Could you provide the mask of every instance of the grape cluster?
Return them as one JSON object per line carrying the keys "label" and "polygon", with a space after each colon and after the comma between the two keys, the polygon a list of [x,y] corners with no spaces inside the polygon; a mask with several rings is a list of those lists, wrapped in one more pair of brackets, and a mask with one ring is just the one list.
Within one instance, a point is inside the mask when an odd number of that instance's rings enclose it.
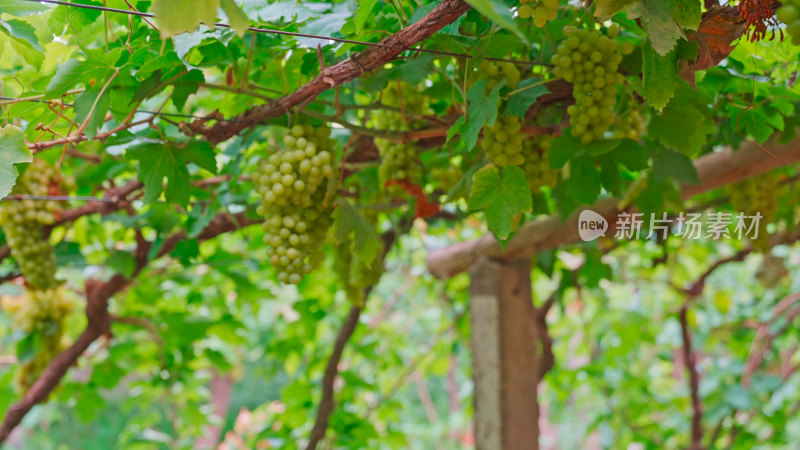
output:
{"label": "grape cluster", "polygon": [[645,131],[646,121],[645,117],[636,109],[632,109],[617,120],[616,128],[612,133],[612,138],[619,139],[627,138],[638,141],[644,134]]}
{"label": "grape cluster", "polygon": [[326,198],[329,185],[335,174],[332,163],[333,141],[330,137],[330,128],[315,128],[309,125],[295,125],[283,139],[283,147],[261,161],[253,179],[261,200],[257,212],[265,219],[263,228],[266,233],[263,240],[268,247],[268,257],[278,273],[278,280],[284,283],[298,284],[304,275],[309,273],[319,264],[321,257],[321,245],[332,222],[330,200]]}
{"label": "grape cluster", "polygon": [[[38,289],[51,289],[58,285],[55,276],[57,266],[54,251],[46,236],[45,227],[54,223],[61,210],[58,202],[51,200],[32,199],[22,197],[18,200],[11,200],[0,203],[0,223],[6,236],[6,240],[11,249],[12,255],[19,265],[28,286]],[[37,158],[19,178],[12,194],[22,196],[46,196],[56,194],[69,187],[69,182],[62,179],[56,168]]]}
{"label": "grape cluster", "polygon": [[571,134],[585,144],[601,139],[614,121],[614,106],[616,102],[616,84],[623,83],[624,77],[618,71],[619,64],[622,60],[622,54],[618,51],[619,43],[595,30],[578,29],[572,25],[564,29],[565,40],[559,44],[556,53],[550,61],[555,67],[555,74],[573,84],[573,96],[576,103],[568,107],[567,111],[570,116]]}
{"label": "grape cluster", "polygon": [[439,188],[446,192],[450,191],[461,179],[463,175],[462,171],[457,167],[449,164],[446,168],[434,167],[430,172],[430,179],[436,181],[435,185]]}
{"label": "grape cluster", "polygon": [[4,310],[13,316],[15,328],[19,329],[29,334],[39,334],[38,345],[36,354],[22,365],[17,375],[17,384],[24,389],[28,388],[56,355],[64,349],[63,337],[66,318],[75,306],[61,288],[43,290],[31,289],[24,295],[17,297],[3,297],[2,305]]}
{"label": "grape cluster", "polygon": [[800,45],[800,0],[784,0],[781,7],[776,10],[776,18],[787,25],[786,30],[790,35],[793,44]]}
{"label": "grape cluster", "polygon": [[[433,114],[429,106],[429,98],[422,93],[423,87],[411,85],[406,83],[390,83],[381,95],[382,103],[396,109],[392,110],[379,110],[372,114],[369,125],[374,128],[385,130],[407,131],[423,123],[414,117]],[[399,194],[399,187],[386,185],[391,180],[407,181],[418,184],[421,174],[419,160],[419,146],[414,142],[397,142],[377,137],[374,141],[381,158],[381,164],[379,168],[379,181],[382,188],[393,194]]]}
{"label": "grape cluster", "polygon": [[484,60],[478,68],[475,81],[478,81],[485,76],[487,80],[485,90],[488,93],[498,85],[503,79],[507,79],[506,86],[512,89],[516,88],[521,78],[521,74],[516,65],[508,62],[497,62]]}
{"label": "grape cluster", "polygon": [[[766,227],[774,218],[779,206],[777,193],[779,189],[779,179],[775,173],[766,173],[759,176],[746,179],[728,187],[731,205],[734,211],[733,223],[735,227],[737,222],[735,216],[741,212],[746,216],[754,216],[759,213],[761,217],[758,223],[758,236],[752,240],[753,247],[759,250],[766,251],[769,247],[769,238]],[[750,220],[746,219],[746,231],[751,225]],[[754,232],[747,235],[752,237]]]}
{"label": "grape cluster", "polygon": [[378,283],[385,269],[383,262],[381,258],[377,258],[369,264],[360,257],[357,251],[354,251],[354,245],[353,238],[349,236],[335,247],[334,262],[334,269],[340,282],[342,283],[346,295],[351,304],[358,307],[363,307],[365,299],[364,296],[366,288],[374,285]]}
{"label": "grape cluster", "polygon": [[545,186],[551,188],[555,186],[558,180],[558,171],[550,168],[547,158],[547,153],[554,138],[552,135],[536,135],[524,139],[522,144],[525,161],[523,166],[529,186],[532,192],[536,192]]}
{"label": "grape cluster", "polygon": [[481,144],[491,162],[498,166],[522,165],[525,161],[525,156],[523,153],[522,143],[523,139],[520,133],[520,117],[508,116],[497,118],[494,125],[483,129],[483,139]]}
{"label": "grape cluster", "polygon": [[520,0],[521,5],[517,11],[519,18],[526,19],[533,17],[533,22],[536,27],[543,28],[547,23],[549,21],[556,19],[559,5],[559,0]]}

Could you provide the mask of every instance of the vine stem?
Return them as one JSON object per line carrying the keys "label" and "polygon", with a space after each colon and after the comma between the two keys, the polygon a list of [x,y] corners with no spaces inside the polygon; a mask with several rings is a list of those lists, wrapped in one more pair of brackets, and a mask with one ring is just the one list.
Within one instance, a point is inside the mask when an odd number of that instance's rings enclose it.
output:
{"label": "vine stem", "polygon": [[[17,98],[18,99],[6,100],[0,101],[0,106],[12,105],[18,103],[39,100],[43,99],[46,95],[44,94],[32,96]],[[73,95],[83,93],[86,89],[74,89],[64,93],[63,96]]]}
{"label": "vine stem", "polygon": [[554,81],[561,79],[562,78],[555,78],[547,80],[542,80],[536,83],[514,90],[510,92],[503,98],[506,99],[514,95],[532,88]]}

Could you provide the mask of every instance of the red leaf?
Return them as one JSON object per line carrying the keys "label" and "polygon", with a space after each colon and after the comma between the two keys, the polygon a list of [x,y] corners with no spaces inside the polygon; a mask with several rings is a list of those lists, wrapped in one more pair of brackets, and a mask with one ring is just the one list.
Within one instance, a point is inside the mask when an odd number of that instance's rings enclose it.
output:
{"label": "red leaf", "polygon": [[423,190],[420,186],[406,180],[393,180],[386,181],[385,186],[397,185],[415,198],[416,209],[415,214],[415,218],[428,218],[437,215],[440,211],[439,205],[435,203],[429,202]]}

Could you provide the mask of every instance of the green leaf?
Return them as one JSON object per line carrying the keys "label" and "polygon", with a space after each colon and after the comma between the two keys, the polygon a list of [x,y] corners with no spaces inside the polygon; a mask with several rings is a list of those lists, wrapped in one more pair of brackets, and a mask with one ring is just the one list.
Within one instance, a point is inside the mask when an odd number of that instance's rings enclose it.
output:
{"label": "green leaf", "polygon": [[523,42],[527,43],[528,39],[522,31],[515,24],[508,6],[500,0],[464,0],[471,6],[482,15],[488,18],[503,28],[511,32],[521,39]]}
{"label": "green leaf", "polygon": [[560,136],[553,140],[547,153],[549,166],[553,169],[560,169],[570,160],[578,156],[584,155],[599,156],[613,151],[623,141],[619,139],[607,139],[594,141],[589,144],[583,144],[571,134],[570,129],[565,129]]}
{"label": "green leaf", "polygon": [[30,151],[25,144],[23,131],[19,128],[10,125],[0,128],[0,198],[7,196],[12,190],[16,182],[18,174],[15,164],[31,162],[33,159]]}
{"label": "green leaf", "polygon": [[40,51],[36,50],[28,41],[16,37],[11,39],[11,44],[15,51],[23,57],[25,61],[35,67],[37,70],[40,69],[44,60],[44,54]]}
{"label": "green leaf", "polygon": [[472,86],[467,93],[468,105],[467,118],[461,133],[468,150],[474,147],[481,129],[485,125],[493,126],[498,113],[499,93],[500,89],[505,85],[505,80],[497,84],[487,96],[485,93],[486,78],[483,78]]}
{"label": "green leaf", "polygon": [[653,48],[649,42],[645,42],[642,46],[643,98],[654,108],[660,111],[666,106],[672,96],[678,80],[678,63],[677,52],[673,51],[664,56],[660,56]]}
{"label": "green leaf", "polygon": [[235,30],[239,37],[242,37],[247,30],[249,25],[249,19],[238,5],[232,0],[220,0],[220,5],[225,13],[232,28]]}
{"label": "green leaf", "polygon": [[170,37],[185,32],[192,32],[196,30],[201,22],[212,29],[217,17],[217,9],[219,6],[219,0],[154,0],[151,9],[157,21],[162,37]]}
{"label": "green leaf", "polygon": [[603,187],[610,193],[617,198],[621,197],[622,193],[621,189],[622,181],[617,162],[612,155],[608,154],[598,158],[598,162],[600,163],[600,177]]}
{"label": "green leaf", "polygon": [[519,92],[509,97],[505,110],[505,115],[522,117],[530,106],[540,97],[550,92],[546,86],[542,84],[525,89],[527,87],[542,82],[534,77],[523,81],[519,83],[517,89]]}
{"label": "green leaf", "polygon": [[97,58],[91,58],[84,61],[72,60],[60,65],[56,73],[50,81],[45,92],[45,99],[51,99],[59,97],[69,90],[76,87],[79,83],[83,84],[90,85],[91,80],[95,80],[95,86],[103,79],[107,70],[111,68],[111,62]]}
{"label": "green leaf", "polygon": [[0,20],[0,22],[3,26],[0,30],[8,31],[11,36],[28,42],[34,49],[41,51],[38,38],[36,35],[36,31],[34,27],[26,22],[19,20],[12,20],[4,21]]}
{"label": "green leaf", "polygon": [[[75,7],[64,5],[58,5],[53,11],[48,21],[48,25],[54,34],[60,35],[69,29],[76,30],[80,30],[94,23],[101,16],[101,11],[93,9]],[[90,5],[103,7],[102,3],[94,1],[82,1],[79,3]]]}
{"label": "green leaf", "polygon": [[0,12],[15,16],[22,16],[36,14],[50,9],[49,7],[43,4],[26,0],[0,0]]}
{"label": "green leaf", "polygon": [[356,33],[360,35],[363,30],[364,26],[366,22],[369,17],[374,6],[377,2],[377,0],[356,0],[357,5],[357,9],[356,14],[354,21],[356,29]]}
{"label": "green leaf", "polygon": [[620,11],[626,6],[637,0],[595,0],[595,16],[602,20],[608,20],[615,14]]}
{"label": "green leaf", "polygon": [[662,181],[671,178],[685,183],[694,184],[699,183],[699,177],[696,169],[691,160],[684,154],[668,149],[663,148],[655,150],[652,155],[653,161],[653,173],[657,181]]}
{"label": "green leaf", "polygon": [[672,10],[672,16],[675,20],[677,24],[684,28],[697,31],[702,19],[701,2],[698,0],[676,0]]}
{"label": "green leaf", "polygon": [[683,35],[680,27],[676,22],[672,15],[679,0],[641,0],[635,6],[630,8],[629,18],[641,18],[645,25],[645,29],[650,43],[655,51],[662,56],[666,55],[673,50],[677,42]]}
{"label": "green leaf", "polygon": [[583,156],[575,159],[570,162],[570,175],[566,182],[567,188],[569,193],[574,199],[583,204],[593,204],[601,192],[602,186],[601,177],[595,166],[595,159]]}
{"label": "green leaf", "polygon": [[205,78],[203,72],[198,69],[193,69],[176,81],[172,95],[172,101],[174,105],[178,110],[182,110],[189,96],[196,93],[199,88],[199,83],[205,82]]}
{"label": "green leaf", "polygon": [[696,155],[706,143],[710,135],[714,133],[716,128],[709,108],[693,100],[699,95],[686,85],[681,85],[675,96],[661,114],[652,116],[648,129],[650,138],[656,139],[668,148],[684,153],[690,156]]}
{"label": "green leaf", "polygon": [[[760,143],[764,143],[772,135],[775,130],[771,125],[771,119],[759,108],[749,108],[740,111],[734,118],[735,123],[741,130],[743,134],[750,136]],[[780,125],[783,126],[783,121],[781,120]]]}
{"label": "green leaf", "polygon": [[648,162],[648,156],[643,146],[637,142],[629,139],[624,139],[616,149],[612,153],[617,161],[623,164],[628,170],[635,171],[643,170],[649,167]]}
{"label": "green leaf", "polygon": [[[90,111],[92,110],[92,115],[84,131],[86,135],[89,139],[94,139],[105,120],[105,117],[110,105],[108,91],[104,92],[102,96],[98,97],[100,89],[96,86],[95,87],[82,93],[75,99],[74,108],[75,116],[74,121],[80,125],[85,121]],[[96,101],[96,106],[92,109]]]}
{"label": "green leaf", "polygon": [[[189,161],[216,174],[216,162],[214,153],[208,142],[194,141],[187,143],[170,142],[166,144],[158,143],[148,143],[126,149],[127,158],[139,160],[138,180],[145,184],[145,191],[144,202],[157,202],[163,190],[167,202],[180,204],[185,206],[189,198],[190,182],[190,175],[185,163]],[[163,185],[163,178],[167,178],[166,191]]]}
{"label": "green leaf", "polygon": [[340,197],[337,201],[338,206],[334,212],[335,225],[334,226],[334,233],[337,244],[341,244],[345,242],[348,235],[353,234],[353,249],[365,264],[371,266],[378,256],[381,248],[381,244],[376,231],[373,225],[357,211],[355,207],[345,197]]}
{"label": "green leaf", "polygon": [[494,164],[478,170],[475,174],[469,204],[471,211],[483,210],[490,229],[498,239],[504,240],[508,238],[511,232],[512,222],[517,215],[532,211],[532,201],[531,192],[522,169],[515,166],[503,168],[502,172]]}
{"label": "green leaf", "polygon": [[136,265],[135,256],[129,251],[118,250],[114,249],[106,260],[105,264],[117,273],[124,275],[126,277],[130,277],[134,272]]}

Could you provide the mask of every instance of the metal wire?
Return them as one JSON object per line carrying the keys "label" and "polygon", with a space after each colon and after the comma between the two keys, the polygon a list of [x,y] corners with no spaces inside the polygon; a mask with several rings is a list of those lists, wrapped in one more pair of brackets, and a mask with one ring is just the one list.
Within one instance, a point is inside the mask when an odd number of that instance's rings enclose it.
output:
{"label": "metal wire", "polygon": [[[186,114],[162,112],[143,110],[136,110],[137,113],[149,114],[157,116],[168,117],[174,117],[196,119],[206,119],[206,117],[202,116]],[[0,96],[0,100],[20,100],[20,102],[25,102],[50,103],[47,100],[33,99],[24,100],[13,97]],[[215,120],[234,123],[243,121],[233,119],[215,119]],[[64,102],[62,106],[69,107],[73,107],[73,104]]]}
{"label": "metal wire", "polygon": [[[409,47],[362,41],[303,33],[272,29],[248,26],[247,29],[254,32],[266,34],[272,34],[323,40],[359,45],[387,48],[424,53],[432,54],[440,56],[446,56],[464,59],[471,59],[475,57],[468,54],[427,49],[420,47]],[[114,13],[125,14],[147,18],[154,18],[154,14],[128,10],[76,3],[72,3],[60,0],[25,0],[32,2],[52,4]],[[550,64],[538,62],[503,58],[485,57],[484,59],[493,61],[532,66],[535,65],[550,66]],[[220,22],[212,24],[217,27],[231,28],[231,25]]]}
{"label": "metal wire", "polygon": [[19,194],[17,195],[10,195],[0,200],[1,201],[19,201],[23,200],[46,201],[58,201],[62,202],[71,201],[104,202],[112,203],[116,201],[116,200],[108,198],[103,198],[88,196],[60,196],[56,195],[52,196],[44,195],[31,195]]}

